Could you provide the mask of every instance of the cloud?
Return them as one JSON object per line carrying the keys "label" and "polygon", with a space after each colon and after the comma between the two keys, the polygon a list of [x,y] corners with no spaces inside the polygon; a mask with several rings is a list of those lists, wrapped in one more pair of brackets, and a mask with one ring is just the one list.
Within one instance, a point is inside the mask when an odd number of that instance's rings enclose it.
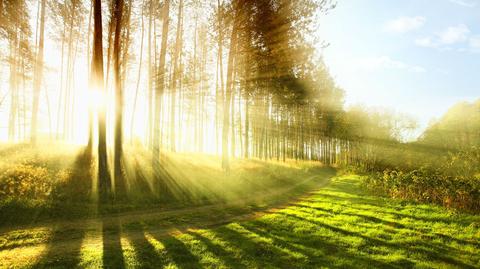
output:
{"label": "cloud", "polygon": [[480,36],[476,36],[471,38],[470,37],[469,44],[470,48],[475,49],[480,49]]}
{"label": "cloud", "polygon": [[422,37],[424,38],[419,38],[415,40],[415,44],[418,46],[423,47],[434,48],[438,47],[438,44],[434,41],[433,41],[431,37]]}
{"label": "cloud", "polygon": [[[468,42],[470,47],[480,50],[480,37],[470,37],[471,32],[469,28],[464,24],[460,24],[456,26],[451,26],[446,28],[442,31],[435,34],[435,35],[418,38],[415,41],[415,45],[421,47],[438,49],[440,51],[450,51],[454,50],[459,51],[469,51],[471,50],[464,47],[459,49],[458,46],[465,46],[465,43]],[[458,45],[454,48],[453,45]]]}
{"label": "cloud", "polygon": [[420,66],[407,64],[401,61],[394,60],[387,56],[381,56],[379,57],[375,57],[360,59],[357,64],[358,67],[363,70],[372,71],[384,69],[397,70],[403,70],[416,73],[422,73],[426,72],[426,69]]}
{"label": "cloud", "polygon": [[451,26],[446,29],[440,33],[438,34],[439,40],[442,44],[452,44],[464,42],[468,39],[468,35],[470,34],[470,30],[469,29],[466,25],[462,24],[455,26]]}
{"label": "cloud", "polygon": [[415,30],[420,28],[425,24],[426,20],[426,18],[421,16],[417,16],[415,17],[400,17],[396,19],[389,21],[385,24],[384,29],[389,32],[400,33],[404,33]]}
{"label": "cloud", "polygon": [[474,1],[462,0],[448,0],[452,3],[466,7],[471,7],[469,8],[476,6],[477,3],[473,2]]}

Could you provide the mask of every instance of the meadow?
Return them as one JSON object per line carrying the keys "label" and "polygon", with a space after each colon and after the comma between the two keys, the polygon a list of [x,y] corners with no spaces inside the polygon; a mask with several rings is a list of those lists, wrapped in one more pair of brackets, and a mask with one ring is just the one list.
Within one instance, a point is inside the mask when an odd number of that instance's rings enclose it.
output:
{"label": "meadow", "polygon": [[[131,191],[128,200],[100,208],[90,197],[91,193],[74,188],[79,193],[68,198],[53,197],[54,191],[35,197],[30,195],[18,200],[2,200],[2,225],[0,229],[0,268],[278,268],[478,268],[480,264],[480,216],[432,205],[382,196],[367,190],[362,177],[355,175],[337,175],[338,171],[315,163],[290,161],[285,163],[237,160],[233,163],[229,177],[214,165],[208,166],[208,159],[215,163],[215,157],[200,158],[183,154],[174,154],[164,158],[175,171],[183,171],[183,175],[170,175],[177,188],[172,193],[176,200],[169,202],[157,197],[154,190],[142,197],[138,192],[141,185],[133,177],[129,179]],[[59,184],[68,190],[68,180],[83,180],[77,177],[52,183],[48,181],[75,168],[75,156],[82,152],[81,148],[65,148],[45,154],[32,154],[32,149],[25,147],[16,149],[4,147],[2,152],[9,151],[9,156],[16,156],[22,169],[41,167],[48,172],[31,175],[46,177],[47,186]],[[80,201],[90,201],[83,205],[86,210],[80,210]],[[22,157],[22,152],[36,158]]]}

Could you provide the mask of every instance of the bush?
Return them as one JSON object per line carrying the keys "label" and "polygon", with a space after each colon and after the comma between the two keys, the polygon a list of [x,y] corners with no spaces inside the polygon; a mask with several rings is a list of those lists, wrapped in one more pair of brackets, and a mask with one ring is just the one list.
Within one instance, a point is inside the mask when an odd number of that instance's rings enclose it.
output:
{"label": "bush", "polygon": [[433,170],[423,167],[418,169],[406,172],[398,170],[386,170],[381,173],[377,173],[365,178],[364,182],[368,188],[378,191],[382,191],[393,197],[437,204],[452,208],[457,208],[465,210],[479,212],[480,210],[480,180],[475,177],[451,176],[438,169]]}
{"label": "bush", "polygon": [[46,199],[51,193],[53,186],[51,177],[46,168],[20,164],[18,165],[12,166],[2,171],[0,175],[0,199]]}

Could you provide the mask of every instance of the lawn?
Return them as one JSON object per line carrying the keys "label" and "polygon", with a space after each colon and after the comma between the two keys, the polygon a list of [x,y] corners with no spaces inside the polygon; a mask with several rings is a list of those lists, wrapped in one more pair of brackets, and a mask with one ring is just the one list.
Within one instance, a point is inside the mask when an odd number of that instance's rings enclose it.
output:
{"label": "lawn", "polygon": [[271,207],[213,205],[159,212],[128,213],[88,220],[56,223],[50,228],[45,227],[5,230],[0,237],[0,259],[3,267],[48,268],[95,268],[99,267],[118,268],[322,268],[480,268],[480,216],[453,212],[440,207],[395,200],[370,194],[363,190],[360,178],[356,176],[333,177],[329,184],[280,206]]}

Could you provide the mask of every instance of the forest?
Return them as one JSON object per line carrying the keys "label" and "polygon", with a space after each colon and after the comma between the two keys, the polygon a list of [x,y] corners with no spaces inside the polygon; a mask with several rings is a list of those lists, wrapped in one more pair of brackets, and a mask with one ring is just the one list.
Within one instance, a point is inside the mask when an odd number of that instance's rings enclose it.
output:
{"label": "forest", "polygon": [[320,23],[346,1],[325,0],[90,0],[0,0],[0,268],[480,268],[480,99],[457,102],[422,129],[414,116],[383,108],[347,103],[349,89],[341,87],[321,52],[335,45],[316,35]]}

